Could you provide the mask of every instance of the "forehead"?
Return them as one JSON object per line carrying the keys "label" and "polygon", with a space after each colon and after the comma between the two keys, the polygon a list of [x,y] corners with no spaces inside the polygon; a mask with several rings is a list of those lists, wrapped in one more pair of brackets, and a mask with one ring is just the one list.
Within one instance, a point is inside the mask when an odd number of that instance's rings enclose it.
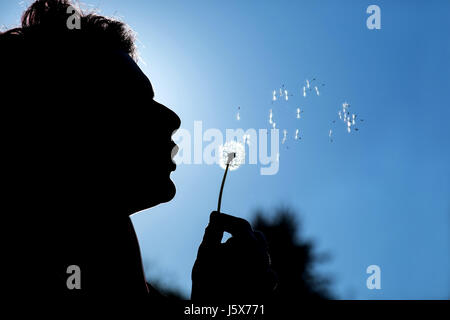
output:
{"label": "forehead", "polygon": [[154,91],[150,81],[146,75],[142,71],[133,59],[127,54],[121,51],[114,51],[107,59],[107,63],[106,67],[112,72],[114,76],[119,76],[123,81],[120,85],[126,85],[135,89],[140,90],[145,90],[145,93],[151,96],[151,98],[154,98]]}

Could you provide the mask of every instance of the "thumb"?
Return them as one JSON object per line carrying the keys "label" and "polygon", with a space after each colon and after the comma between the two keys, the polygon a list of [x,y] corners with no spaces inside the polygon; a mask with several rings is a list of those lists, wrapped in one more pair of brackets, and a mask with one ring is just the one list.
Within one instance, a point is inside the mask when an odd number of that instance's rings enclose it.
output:
{"label": "thumb", "polygon": [[200,250],[204,251],[210,249],[218,247],[221,243],[223,236],[223,231],[219,226],[217,223],[214,223],[216,214],[217,215],[221,213],[214,211],[210,214],[210,220],[208,226],[206,227],[202,242],[201,243],[199,249]]}

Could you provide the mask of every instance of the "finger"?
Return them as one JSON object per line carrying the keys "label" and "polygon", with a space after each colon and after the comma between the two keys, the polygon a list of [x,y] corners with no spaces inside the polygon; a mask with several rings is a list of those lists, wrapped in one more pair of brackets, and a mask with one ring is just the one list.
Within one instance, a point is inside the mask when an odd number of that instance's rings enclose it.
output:
{"label": "finger", "polygon": [[211,248],[216,247],[220,245],[223,237],[223,232],[229,232],[232,236],[244,238],[250,236],[252,232],[252,229],[250,225],[246,220],[228,215],[223,213],[219,213],[214,210],[210,215],[210,220],[205,232],[202,243],[201,243],[200,247],[205,248]]}
{"label": "finger", "polygon": [[256,240],[255,236],[254,236],[252,228],[249,222],[244,219],[236,217],[226,214],[213,211],[210,216],[210,221],[209,226],[212,226],[214,230],[218,230],[223,233],[225,231],[229,233],[234,237],[243,238],[251,238]]}
{"label": "finger", "polygon": [[205,231],[202,242],[200,245],[200,249],[214,248],[220,245],[223,237],[223,231],[222,231],[216,226],[210,222],[206,228]]}
{"label": "finger", "polygon": [[210,215],[210,221],[207,227],[206,227],[204,236],[201,244],[200,245],[200,250],[203,251],[210,249],[214,249],[221,245],[222,238],[225,231],[229,233],[234,237],[243,239],[247,239],[256,240],[253,234],[251,226],[246,220],[222,213],[214,211]]}

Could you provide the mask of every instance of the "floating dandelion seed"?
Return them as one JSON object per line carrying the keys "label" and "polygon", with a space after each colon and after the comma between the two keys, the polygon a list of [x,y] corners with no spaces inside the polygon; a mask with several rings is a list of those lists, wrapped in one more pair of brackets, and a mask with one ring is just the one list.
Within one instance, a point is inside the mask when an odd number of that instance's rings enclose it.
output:
{"label": "floating dandelion seed", "polygon": [[273,122],[273,118],[272,120],[273,116],[272,109],[270,109],[269,112],[269,124],[272,124]]}
{"label": "floating dandelion seed", "polygon": [[297,113],[296,118],[299,119],[301,118],[300,114],[301,112],[300,108],[297,108]]}
{"label": "floating dandelion seed", "polygon": [[272,100],[275,101],[277,100],[276,94],[276,90],[273,91],[273,96]]}
{"label": "floating dandelion seed", "polygon": [[346,102],[345,101],[342,105],[344,114],[345,113],[349,111],[346,110],[348,109],[350,105]]}
{"label": "floating dandelion seed", "polygon": [[315,90],[318,97],[320,94],[317,86],[315,86]]}
{"label": "floating dandelion seed", "polygon": [[[348,133],[351,133],[352,129],[353,128],[351,127],[356,125],[357,118],[361,121],[364,119],[359,119],[358,115],[355,113],[350,113],[349,111],[350,105],[348,102],[344,102],[343,104],[342,102],[342,110],[338,110],[339,119],[343,121],[345,123],[346,127]],[[354,127],[354,131],[359,131],[359,129]],[[335,123],[335,121],[332,122]]]}
{"label": "floating dandelion seed", "polygon": [[351,128],[352,122],[351,124],[350,118],[348,118],[347,123],[347,130],[349,134],[351,132]]}
{"label": "floating dandelion seed", "polygon": [[330,128],[329,132],[329,136],[331,139],[332,134],[332,130]]}
{"label": "floating dandelion seed", "polygon": [[287,138],[287,131],[285,128],[283,131],[283,135],[282,144],[284,144]]}
{"label": "floating dandelion seed", "polygon": [[236,116],[236,118],[239,122],[240,118],[240,113],[238,112]]}
{"label": "floating dandelion seed", "polygon": [[303,96],[306,97],[306,89],[304,85],[303,88]]}
{"label": "floating dandelion seed", "polygon": [[310,83],[308,79],[306,79],[306,81],[307,87],[306,85],[307,89],[310,89]]}
{"label": "floating dandelion seed", "polygon": [[219,147],[219,164],[225,171],[222,182],[219,195],[217,212],[221,213],[220,212],[222,197],[223,190],[228,170],[229,169],[232,171],[238,169],[240,165],[244,163],[245,159],[245,148],[243,144],[236,141],[230,141]]}
{"label": "floating dandelion seed", "polygon": [[273,129],[277,128],[276,127],[276,123],[274,121],[272,125]]}
{"label": "floating dandelion seed", "polygon": [[298,135],[299,133],[299,129],[296,129],[295,134],[295,135],[294,139],[297,140],[299,139]]}

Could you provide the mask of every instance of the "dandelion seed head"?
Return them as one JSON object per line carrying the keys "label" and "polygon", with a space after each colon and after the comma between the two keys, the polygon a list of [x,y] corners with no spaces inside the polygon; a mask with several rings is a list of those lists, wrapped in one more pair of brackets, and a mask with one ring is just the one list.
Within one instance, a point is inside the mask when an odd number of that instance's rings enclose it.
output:
{"label": "dandelion seed head", "polygon": [[229,162],[229,170],[233,171],[239,168],[245,161],[245,148],[243,144],[236,141],[232,140],[227,142],[219,147],[219,164],[224,170]]}

